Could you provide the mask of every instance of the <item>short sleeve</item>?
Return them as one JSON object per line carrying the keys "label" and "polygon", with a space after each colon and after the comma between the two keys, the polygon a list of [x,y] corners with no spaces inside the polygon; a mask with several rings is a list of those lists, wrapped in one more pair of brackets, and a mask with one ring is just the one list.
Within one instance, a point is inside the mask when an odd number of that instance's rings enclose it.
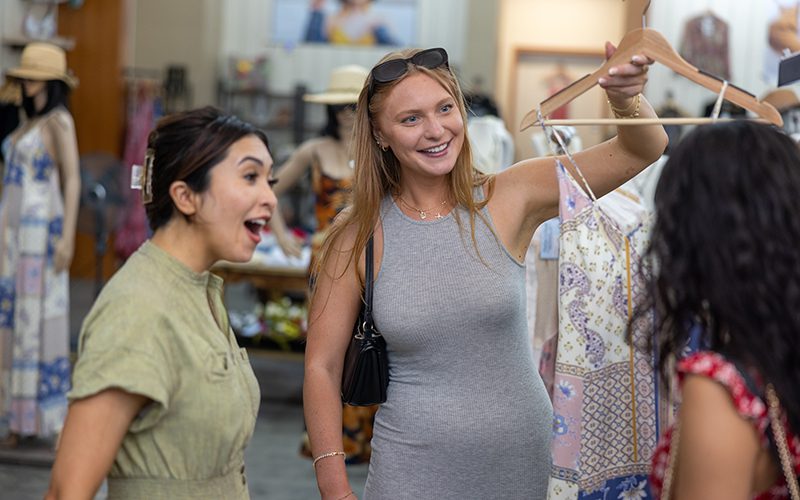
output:
{"label": "short sleeve", "polygon": [[134,420],[130,428],[130,432],[138,432],[154,426],[168,410],[175,383],[168,354],[168,322],[160,321],[158,314],[134,314],[130,302],[118,300],[106,307],[101,306],[91,312],[84,323],[81,333],[78,360],[73,370],[72,383],[73,387],[67,396],[70,401],[86,398],[112,388],[144,396],[152,400]]}

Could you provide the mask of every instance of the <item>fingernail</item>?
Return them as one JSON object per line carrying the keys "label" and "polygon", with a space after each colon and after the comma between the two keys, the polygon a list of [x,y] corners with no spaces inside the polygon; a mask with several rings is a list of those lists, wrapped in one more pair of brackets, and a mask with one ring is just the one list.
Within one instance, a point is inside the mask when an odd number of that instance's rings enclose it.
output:
{"label": "fingernail", "polygon": [[618,72],[617,68],[614,67],[609,70],[609,75],[613,76],[617,74]]}
{"label": "fingernail", "polygon": [[602,85],[606,84],[607,83],[607,79],[602,77],[598,79],[598,83]]}
{"label": "fingernail", "polygon": [[636,63],[643,62],[643,59],[639,56],[633,56],[632,58],[632,62],[638,62]]}

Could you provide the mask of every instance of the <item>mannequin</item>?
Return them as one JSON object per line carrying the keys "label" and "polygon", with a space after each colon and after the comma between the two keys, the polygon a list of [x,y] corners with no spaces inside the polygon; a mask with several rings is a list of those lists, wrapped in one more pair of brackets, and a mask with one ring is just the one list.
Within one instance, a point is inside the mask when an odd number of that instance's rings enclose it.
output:
{"label": "mannequin", "polygon": [[[278,171],[275,193],[279,196],[287,191],[310,169],[312,177],[312,187],[315,197],[316,229],[311,241],[311,267],[317,261],[316,257],[324,239],[328,228],[340,210],[348,203],[353,171],[351,164],[351,140],[355,118],[355,103],[369,71],[361,66],[349,65],[333,69],[327,91],[303,97],[308,102],[325,104],[328,120],[320,137],[310,139],[302,143]],[[357,407],[345,406],[343,410],[343,437],[347,463],[361,463],[369,460],[373,418],[378,407]],[[270,222],[278,243],[287,255],[300,256],[300,244],[288,231],[280,214],[276,212]],[[310,458],[310,449],[305,434],[301,446],[301,454]]]}
{"label": "mannequin", "polygon": [[66,106],[68,93],[78,83],[67,71],[65,54],[59,47],[45,43],[31,43],[23,50],[20,67],[8,71],[8,76],[21,81],[26,119],[5,140],[3,146],[5,159],[4,189],[0,201],[0,247],[3,253],[0,263],[0,413],[8,423],[7,446],[16,446],[23,437],[49,438],[60,432],[67,409],[66,393],[70,384],[68,300],[68,270],[73,256],[76,224],[80,192],[79,160],[74,122]]}

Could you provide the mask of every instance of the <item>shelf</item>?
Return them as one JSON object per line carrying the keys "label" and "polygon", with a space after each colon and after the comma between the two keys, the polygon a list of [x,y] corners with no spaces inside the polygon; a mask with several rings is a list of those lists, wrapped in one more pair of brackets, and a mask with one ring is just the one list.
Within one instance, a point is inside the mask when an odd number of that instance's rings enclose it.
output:
{"label": "shelf", "polygon": [[44,42],[53,44],[58,46],[65,50],[72,50],[75,46],[75,39],[73,38],[62,37],[58,36],[47,39],[39,39],[21,36],[19,37],[2,37],[2,44],[13,49],[23,49],[28,43],[35,42]]}

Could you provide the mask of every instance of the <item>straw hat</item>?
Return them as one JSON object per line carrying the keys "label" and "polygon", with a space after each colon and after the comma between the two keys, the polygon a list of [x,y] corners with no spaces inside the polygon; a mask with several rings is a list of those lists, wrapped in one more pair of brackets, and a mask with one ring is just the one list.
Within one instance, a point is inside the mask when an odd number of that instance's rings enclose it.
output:
{"label": "straw hat", "polygon": [[794,91],[788,88],[781,88],[770,91],[761,100],[770,104],[776,108],[780,113],[796,107],[800,107],[800,101]]}
{"label": "straw hat", "polygon": [[349,104],[356,103],[360,92],[363,86],[369,72],[366,68],[355,65],[348,65],[334,69],[331,74],[329,84],[327,90],[320,93],[304,95],[303,99],[308,102],[327,104]]}
{"label": "straw hat", "polygon": [[21,56],[20,66],[7,71],[7,75],[15,78],[22,79],[45,81],[52,80],[60,80],[64,82],[70,87],[74,88],[79,83],[67,68],[65,51],[56,45],[42,42],[32,42],[25,46]]}

